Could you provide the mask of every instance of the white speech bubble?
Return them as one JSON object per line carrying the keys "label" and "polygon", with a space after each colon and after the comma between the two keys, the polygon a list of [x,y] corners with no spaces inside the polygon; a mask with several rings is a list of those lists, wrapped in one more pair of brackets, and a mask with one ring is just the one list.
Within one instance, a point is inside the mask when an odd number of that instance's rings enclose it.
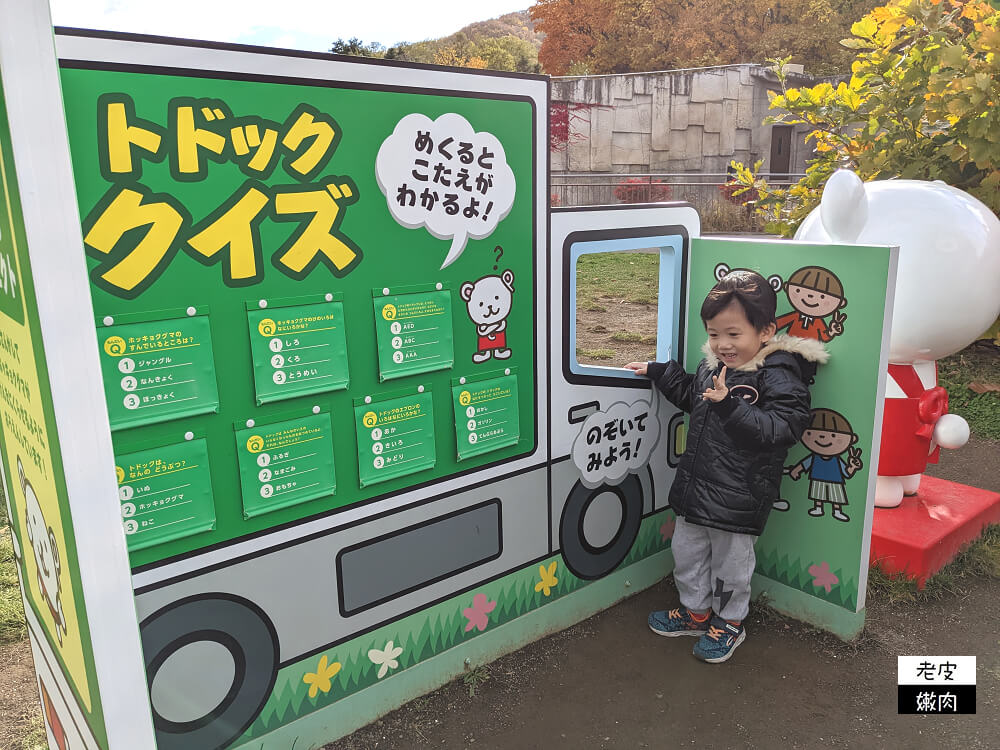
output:
{"label": "white speech bubble", "polygon": [[588,416],[573,445],[572,458],[582,474],[581,481],[586,487],[593,489],[603,484],[615,485],[621,482],[628,473],[636,473],[646,465],[660,435],[660,426],[655,403],[640,400],[632,403],[616,402],[605,411],[598,411]]}
{"label": "white speech bubble", "polygon": [[490,235],[512,209],[516,188],[515,179],[499,140],[489,132],[477,132],[465,118],[455,113],[445,113],[433,121],[421,113],[412,113],[401,119],[390,136],[381,144],[376,161],[376,177],[391,213],[399,224],[412,229],[424,226],[436,238],[453,240],[441,268],[445,268],[460,257],[469,239],[481,239]]}

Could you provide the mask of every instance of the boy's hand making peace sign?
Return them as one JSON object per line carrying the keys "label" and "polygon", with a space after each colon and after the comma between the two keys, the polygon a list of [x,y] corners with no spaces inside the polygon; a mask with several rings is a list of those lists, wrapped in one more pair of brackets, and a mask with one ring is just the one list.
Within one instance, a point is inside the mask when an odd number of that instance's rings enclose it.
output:
{"label": "boy's hand making peace sign", "polygon": [[703,394],[703,400],[711,401],[716,403],[720,402],[729,395],[729,390],[725,383],[727,369],[724,365],[718,376],[713,375],[713,387],[705,390]]}

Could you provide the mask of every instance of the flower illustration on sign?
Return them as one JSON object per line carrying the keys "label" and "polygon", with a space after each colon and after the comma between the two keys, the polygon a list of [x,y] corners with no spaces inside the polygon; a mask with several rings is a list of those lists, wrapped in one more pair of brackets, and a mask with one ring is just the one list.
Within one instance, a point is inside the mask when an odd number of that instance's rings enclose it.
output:
{"label": "flower illustration on sign", "polygon": [[303,683],[310,685],[308,694],[310,698],[315,698],[318,692],[328,693],[332,687],[331,678],[335,676],[341,669],[341,665],[338,661],[330,664],[326,655],[323,655],[319,662],[315,673],[308,673],[303,676]]}
{"label": "flower illustration on sign", "polygon": [[383,650],[375,649],[368,650],[368,657],[375,665],[379,665],[379,669],[376,678],[381,679],[387,674],[389,670],[395,669],[399,666],[397,658],[403,651],[403,647],[395,647],[393,640],[389,640],[386,644]]}
{"label": "flower illustration on sign", "polygon": [[497,604],[497,601],[488,601],[487,595],[483,593],[477,593],[473,599],[473,606],[469,608],[463,609],[462,613],[469,621],[465,628],[465,632],[469,632],[475,627],[481,632],[485,630],[488,624],[488,614],[494,610]]}
{"label": "flower illustration on sign", "polygon": [[558,578],[554,576],[557,565],[557,561],[552,561],[548,568],[543,565],[539,565],[539,572],[540,580],[536,583],[534,588],[535,592],[542,592],[544,596],[548,597],[551,593],[551,589],[555,587],[558,583]]}
{"label": "flower illustration on sign", "polygon": [[823,587],[827,593],[830,593],[832,586],[839,583],[838,577],[830,571],[829,563],[824,561],[822,564],[813,564],[808,569],[808,573],[814,577],[813,585],[819,587]]}
{"label": "flower illustration on sign", "polygon": [[663,522],[663,524],[659,527],[659,531],[662,542],[666,542],[672,538],[676,524],[676,519],[670,518]]}

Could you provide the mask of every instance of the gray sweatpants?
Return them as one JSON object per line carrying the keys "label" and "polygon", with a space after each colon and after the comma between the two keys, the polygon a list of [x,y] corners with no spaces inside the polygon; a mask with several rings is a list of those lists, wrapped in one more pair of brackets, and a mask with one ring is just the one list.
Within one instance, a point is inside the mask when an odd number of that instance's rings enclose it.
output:
{"label": "gray sweatpants", "polygon": [[723,619],[741,622],[749,612],[750,584],[755,565],[754,545],[758,537],[749,534],[735,533],[689,523],[678,515],[672,541],[672,549],[675,562],[674,579],[680,595],[681,604],[691,610],[702,611],[710,608]]}

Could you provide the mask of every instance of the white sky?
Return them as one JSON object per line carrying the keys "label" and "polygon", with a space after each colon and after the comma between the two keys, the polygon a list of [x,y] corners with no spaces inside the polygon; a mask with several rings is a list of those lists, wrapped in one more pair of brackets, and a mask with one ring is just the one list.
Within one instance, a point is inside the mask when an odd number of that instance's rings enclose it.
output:
{"label": "white sky", "polygon": [[528,8],[535,0],[49,0],[54,25],[180,37],[214,41],[245,43],[325,52],[336,39],[358,37],[367,43],[375,41],[388,46],[402,41],[413,42],[450,35],[471,22],[491,19],[503,14]]}

